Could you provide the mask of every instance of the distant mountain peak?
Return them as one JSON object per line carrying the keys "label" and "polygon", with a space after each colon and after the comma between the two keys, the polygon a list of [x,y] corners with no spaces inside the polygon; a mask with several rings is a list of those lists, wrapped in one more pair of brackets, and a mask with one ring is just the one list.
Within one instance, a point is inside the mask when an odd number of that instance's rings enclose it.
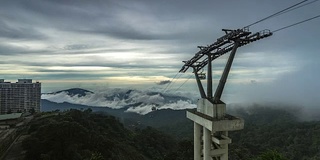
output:
{"label": "distant mountain peak", "polygon": [[58,94],[64,92],[68,94],[68,95],[72,97],[73,96],[78,95],[76,96],[81,97],[86,96],[87,93],[89,93],[93,94],[94,92],[87,90],[79,88],[72,88],[64,90],[63,90],[51,93],[54,94]]}

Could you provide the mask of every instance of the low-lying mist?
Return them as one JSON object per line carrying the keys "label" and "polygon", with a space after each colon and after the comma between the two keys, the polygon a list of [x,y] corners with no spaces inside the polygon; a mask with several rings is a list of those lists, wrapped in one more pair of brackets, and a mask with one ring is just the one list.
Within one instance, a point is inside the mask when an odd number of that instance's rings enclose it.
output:
{"label": "low-lying mist", "polygon": [[261,103],[257,103],[253,104],[231,104],[227,105],[227,111],[228,113],[236,116],[243,117],[252,115],[267,116],[281,116],[286,115],[293,116],[292,119],[296,121],[320,121],[320,108],[310,107],[294,106],[281,103],[267,103],[269,104]]}

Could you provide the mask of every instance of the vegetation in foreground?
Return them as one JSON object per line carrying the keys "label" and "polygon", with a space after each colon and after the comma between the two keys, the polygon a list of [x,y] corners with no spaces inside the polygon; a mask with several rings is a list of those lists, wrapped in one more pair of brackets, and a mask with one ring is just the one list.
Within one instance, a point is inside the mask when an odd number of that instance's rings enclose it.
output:
{"label": "vegetation in foreground", "polygon": [[[72,110],[49,116],[42,116],[31,123],[28,132],[31,135],[22,143],[26,151],[26,159],[67,159],[110,160],[184,160],[193,159],[193,150],[192,137],[188,134],[183,135],[182,133],[192,133],[192,122],[187,119],[178,123],[172,123],[158,128],[161,132],[150,127],[134,128],[128,129],[114,117],[101,114],[91,113],[90,109],[84,111]],[[229,134],[233,141],[229,149],[229,160],[316,160],[320,159],[320,121],[301,121],[295,116],[296,110],[289,110],[258,106],[253,106],[248,108],[238,108],[232,113],[245,119],[245,129],[240,131],[232,132]],[[171,135],[170,136],[163,133],[164,132]]]}
{"label": "vegetation in foreground", "polygon": [[268,151],[271,150],[275,151],[290,160],[320,160],[320,121],[302,121],[299,117],[300,110],[296,108],[287,108],[265,107],[256,105],[249,108],[238,108],[235,114],[245,119],[245,126],[244,130],[233,132],[230,135],[233,141],[232,145],[230,145],[230,150],[232,153],[233,159],[247,159]]}
{"label": "vegetation in foreground", "polygon": [[169,136],[162,133],[150,127],[143,129],[129,130],[124,127],[115,117],[91,113],[90,109],[84,111],[72,110],[53,116],[49,116],[36,120],[31,123],[28,131],[29,137],[23,141],[23,146],[26,151],[26,155],[25,159],[35,160],[40,159],[50,159],[69,160],[73,159],[104,160],[147,160],[151,159],[156,160],[184,160],[193,159],[193,152],[192,143],[189,141],[182,141],[178,142]]}

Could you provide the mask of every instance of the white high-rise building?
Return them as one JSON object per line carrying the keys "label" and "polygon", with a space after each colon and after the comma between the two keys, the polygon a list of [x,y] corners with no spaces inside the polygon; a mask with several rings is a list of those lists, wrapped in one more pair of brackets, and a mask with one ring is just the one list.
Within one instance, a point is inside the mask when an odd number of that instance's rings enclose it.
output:
{"label": "white high-rise building", "polygon": [[37,82],[33,83],[31,79],[18,79],[18,82],[14,83],[9,82],[5,82],[4,79],[0,79],[0,114],[4,114],[12,112],[12,113],[19,112],[26,112],[32,110],[33,108],[35,112],[39,112],[40,111],[41,89],[41,83]]}

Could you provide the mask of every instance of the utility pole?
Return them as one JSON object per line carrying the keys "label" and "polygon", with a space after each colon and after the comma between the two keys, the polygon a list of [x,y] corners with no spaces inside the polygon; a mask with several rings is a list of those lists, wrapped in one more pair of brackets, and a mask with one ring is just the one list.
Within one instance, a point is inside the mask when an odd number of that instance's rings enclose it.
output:
{"label": "utility pole", "polygon": [[[193,73],[194,73],[201,97],[198,101],[197,105],[197,109],[187,111],[187,117],[194,122],[194,160],[228,160],[228,146],[231,142],[231,140],[228,136],[228,132],[231,131],[240,130],[244,128],[244,121],[243,119],[226,114],[226,104],[220,99],[231,68],[237,49],[252,42],[271,36],[272,32],[269,30],[265,30],[255,33],[249,32],[249,28],[247,26],[246,28],[234,30],[226,29],[221,30],[225,32],[225,35],[217,39],[217,41],[210,45],[206,46],[197,46],[201,50],[193,57],[187,61],[182,61],[185,63],[179,72],[185,73],[190,67],[193,68]],[[213,82],[212,73],[212,61],[229,52],[231,52],[213,97],[212,80]],[[207,65],[207,93],[205,93],[201,80],[205,78],[204,73],[198,73]]]}

